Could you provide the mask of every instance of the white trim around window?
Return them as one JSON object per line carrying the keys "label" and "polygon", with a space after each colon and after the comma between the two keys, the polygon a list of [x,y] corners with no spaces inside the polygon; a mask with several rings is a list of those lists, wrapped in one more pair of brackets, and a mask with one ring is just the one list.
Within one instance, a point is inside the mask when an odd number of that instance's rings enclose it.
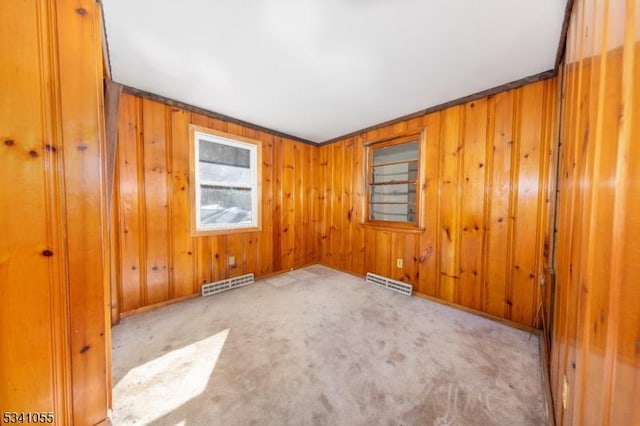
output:
{"label": "white trim around window", "polygon": [[197,126],[190,125],[190,164],[192,212],[191,219],[191,227],[193,236],[224,234],[242,232],[252,232],[260,230],[261,182],[260,141],[229,134]]}

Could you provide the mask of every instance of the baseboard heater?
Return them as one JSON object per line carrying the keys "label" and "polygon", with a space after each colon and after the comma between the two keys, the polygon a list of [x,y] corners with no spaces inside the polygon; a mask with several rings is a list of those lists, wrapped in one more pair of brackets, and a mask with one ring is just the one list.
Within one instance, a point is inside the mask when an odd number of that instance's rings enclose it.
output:
{"label": "baseboard heater", "polygon": [[248,285],[254,282],[254,273],[250,273],[241,276],[235,277],[214,282],[203,285],[201,289],[202,297],[208,296],[219,293],[229,290]]}
{"label": "baseboard heater", "polygon": [[411,284],[409,284],[399,281],[391,279],[375,274],[371,273],[367,273],[366,277],[366,281],[385,288],[389,289],[405,295],[411,296],[413,288]]}

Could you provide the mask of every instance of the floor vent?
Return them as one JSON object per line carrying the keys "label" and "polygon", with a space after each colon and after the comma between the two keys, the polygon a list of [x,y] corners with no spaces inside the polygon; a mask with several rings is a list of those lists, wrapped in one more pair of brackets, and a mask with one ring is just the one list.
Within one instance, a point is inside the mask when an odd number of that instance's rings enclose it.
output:
{"label": "floor vent", "polygon": [[412,295],[412,291],[413,289],[412,285],[402,282],[394,280],[378,275],[371,273],[367,273],[366,281],[377,285],[400,293],[408,296]]}
{"label": "floor vent", "polygon": [[208,296],[229,290],[240,287],[248,285],[254,282],[254,273],[244,275],[240,276],[219,281],[203,285],[201,290],[203,297]]}

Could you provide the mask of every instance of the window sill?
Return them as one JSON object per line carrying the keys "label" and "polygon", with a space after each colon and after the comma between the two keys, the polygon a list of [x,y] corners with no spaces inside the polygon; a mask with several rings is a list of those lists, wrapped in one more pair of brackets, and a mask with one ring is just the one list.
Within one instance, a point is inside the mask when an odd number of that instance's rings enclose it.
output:
{"label": "window sill", "polygon": [[390,224],[364,223],[363,222],[362,226],[366,229],[370,229],[379,231],[394,232],[404,233],[411,234],[416,234],[420,235],[424,233],[425,228],[412,227],[408,226]]}
{"label": "window sill", "polygon": [[246,233],[257,232],[261,231],[261,226],[252,226],[254,227],[234,228],[226,228],[207,230],[192,230],[191,235],[193,237],[200,237],[217,236],[233,234]]}

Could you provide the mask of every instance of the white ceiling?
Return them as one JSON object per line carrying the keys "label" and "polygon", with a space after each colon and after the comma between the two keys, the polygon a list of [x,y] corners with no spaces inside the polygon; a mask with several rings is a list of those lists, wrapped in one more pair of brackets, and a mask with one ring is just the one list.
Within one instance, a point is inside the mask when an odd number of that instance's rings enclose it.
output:
{"label": "white ceiling", "polygon": [[118,83],[311,141],[320,142],[510,82],[553,69],[567,0],[181,0],[103,0],[112,76]]}

